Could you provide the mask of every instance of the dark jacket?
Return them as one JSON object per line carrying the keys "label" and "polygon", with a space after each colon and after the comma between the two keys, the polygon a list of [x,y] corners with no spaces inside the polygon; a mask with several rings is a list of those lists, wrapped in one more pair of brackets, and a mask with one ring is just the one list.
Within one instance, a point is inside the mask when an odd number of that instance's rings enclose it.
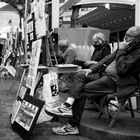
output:
{"label": "dark jacket", "polygon": [[140,72],[140,42],[133,42],[129,44],[129,47],[125,50],[121,49],[117,51],[116,55],[116,59],[117,77],[117,84],[116,82],[117,88],[117,92],[118,98],[120,102],[124,100],[126,96],[138,89],[138,84],[139,78],[138,80],[138,75]]}
{"label": "dark jacket", "polygon": [[[96,47],[95,48],[95,49],[91,57],[91,61],[97,61],[97,62],[101,61],[104,57],[109,55],[110,53],[111,55],[111,49],[109,44],[105,41],[103,45]],[[75,60],[73,64],[75,64],[83,67],[82,68],[82,69],[86,69],[90,67],[91,66],[85,66],[85,61],[77,60]],[[99,73],[98,73],[99,75],[101,74]]]}
{"label": "dark jacket", "polygon": [[100,61],[96,64],[91,65],[90,68],[92,71],[92,73],[100,72],[103,73],[108,65],[112,63],[115,59],[116,52],[113,53],[106,56]]}
{"label": "dark jacket", "polygon": [[111,53],[111,49],[109,44],[106,42],[101,46],[96,48],[95,46],[95,49],[92,55],[91,60],[92,61],[97,61],[98,62],[103,59],[103,58]]}
{"label": "dark jacket", "polygon": [[140,72],[140,42],[133,42],[128,45],[130,46],[126,48],[128,49],[119,49],[115,52],[112,54],[107,56],[101,61],[96,65],[93,65],[89,68],[91,68],[93,73],[94,73],[100,70],[105,70],[105,66],[109,65],[109,64],[115,60],[116,60],[117,75],[116,82],[117,94],[119,101],[120,102],[124,100],[126,96],[127,96],[134,91],[138,89],[138,75]]}

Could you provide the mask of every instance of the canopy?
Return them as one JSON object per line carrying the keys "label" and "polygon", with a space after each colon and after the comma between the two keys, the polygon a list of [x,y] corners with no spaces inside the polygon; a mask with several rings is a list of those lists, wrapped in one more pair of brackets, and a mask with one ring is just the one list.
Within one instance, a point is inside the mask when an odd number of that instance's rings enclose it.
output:
{"label": "canopy", "polygon": [[[135,0],[116,0],[118,1],[112,0],[81,0],[81,1],[74,5],[73,8],[76,7],[81,7],[79,8],[86,7],[96,7],[96,9],[95,9],[89,13],[83,16],[78,18],[76,22],[81,24],[86,24],[89,26],[98,28],[103,29],[107,29],[113,32],[125,30],[134,25],[135,25]],[[108,8],[109,9],[105,8],[105,4],[107,4],[108,2],[109,6]]]}
{"label": "canopy", "polygon": [[96,6],[98,3],[98,5],[101,4],[111,3],[114,4],[112,3],[117,4],[123,4],[127,5],[125,4],[130,5],[134,5],[135,4],[135,0],[80,0],[79,2],[74,5],[76,6],[87,7],[85,6],[91,7]]}
{"label": "canopy", "polygon": [[61,14],[65,12],[74,5],[80,1],[81,0],[68,0],[65,4],[60,7],[60,14]]}

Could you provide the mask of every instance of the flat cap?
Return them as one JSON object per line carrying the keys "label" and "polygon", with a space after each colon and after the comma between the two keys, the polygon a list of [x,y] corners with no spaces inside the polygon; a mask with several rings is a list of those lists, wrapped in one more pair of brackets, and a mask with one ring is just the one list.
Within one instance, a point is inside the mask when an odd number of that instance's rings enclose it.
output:
{"label": "flat cap", "polygon": [[140,26],[134,26],[130,27],[127,31],[126,34],[132,36],[133,37],[140,36]]}

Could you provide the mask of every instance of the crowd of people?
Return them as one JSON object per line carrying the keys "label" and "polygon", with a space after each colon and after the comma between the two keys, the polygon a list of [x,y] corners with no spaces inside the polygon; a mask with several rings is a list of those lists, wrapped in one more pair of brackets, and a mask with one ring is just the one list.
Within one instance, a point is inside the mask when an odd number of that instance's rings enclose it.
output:
{"label": "crowd of people", "polygon": [[[68,41],[63,41],[58,43],[58,44],[63,51],[63,57],[66,63],[73,63],[82,66],[82,69],[74,75],[73,80],[69,88],[68,93],[69,93],[68,97],[64,103],[57,107],[47,110],[49,112],[53,115],[69,117],[67,124],[60,127],[52,128],[53,132],[57,134],[63,135],[74,134],[79,134],[79,129],[80,123],[86,100],[86,98],[91,97],[95,98],[95,100],[97,96],[99,100],[101,98],[111,89],[116,90],[116,93],[120,107],[122,103],[123,103],[130,94],[138,88],[138,75],[140,71],[140,27],[138,26],[134,26],[129,28],[126,32],[124,37],[124,41],[119,44],[119,48],[113,53],[111,55],[110,47],[104,37],[103,33],[98,33],[93,35],[92,39],[95,49],[91,58],[91,61],[81,63],[81,61],[76,59],[76,53],[73,53],[72,48],[71,50]],[[98,94],[97,95],[96,91],[103,91]],[[62,49],[65,46],[69,46],[64,49]],[[66,45],[61,45],[64,43]]]}

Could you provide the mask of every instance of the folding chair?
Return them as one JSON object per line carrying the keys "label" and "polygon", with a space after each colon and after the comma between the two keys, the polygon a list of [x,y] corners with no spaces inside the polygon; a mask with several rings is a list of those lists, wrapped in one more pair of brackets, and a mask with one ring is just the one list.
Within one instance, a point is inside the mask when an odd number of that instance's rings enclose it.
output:
{"label": "folding chair", "polygon": [[97,91],[95,92],[97,95],[101,95],[101,93],[104,95],[100,96],[99,96],[99,100],[98,97],[98,96],[93,96],[92,99],[93,103],[95,104],[99,111],[99,114],[97,119],[100,119],[103,114],[106,115],[109,121],[113,118],[112,117],[109,112],[108,107],[109,103],[108,98],[108,96],[114,94],[116,92],[114,88],[114,90],[112,89],[113,90],[101,91]]}
{"label": "folding chair", "polygon": [[131,113],[131,117],[134,117],[134,111],[139,113],[140,113],[140,112],[138,112],[138,111],[133,109],[131,99],[131,97],[136,97],[136,98],[140,96],[140,75],[139,73],[139,78],[138,89],[137,89],[133,92],[129,94],[126,98],[119,106],[113,117],[110,122],[108,126],[108,128],[110,128],[114,126],[115,122],[117,119],[119,115],[124,109],[127,101],[128,101],[129,109],[129,110]]}
{"label": "folding chair", "polygon": [[[120,112],[121,114],[122,110],[123,112],[126,104],[126,101],[128,101],[129,108],[128,110],[130,111],[132,119],[134,116],[134,111],[140,113],[140,112],[139,112],[135,110],[133,110],[131,99],[131,97],[136,97],[140,96],[140,92],[138,92],[140,90],[136,90],[138,91],[133,93],[132,92],[129,96],[121,105],[121,106],[118,107],[117,105],[110,102],[112,99],[116,99],[117,98],[116,95],[116,91],[114,90],[109,90],[111,91],[102,92],[104,93],[104,97],[103,95],[101,99],[100,97],[100,100],[96,100],[93,95],[93,100],[92,100],[94,104],[95,104],[99,111],[99,114],[97,119],[100,119],[103,114],[106,115],[109,121],[110,122],[108,127],[111,128],[114,124],[116,119]],[[116,111],[114,116],[112,117],[110,113],[109,108],[108,108],[110,104],[119,109],[116,110],[118,111]],[[96,94],[100,94],[101,93],[100,91],[96,91]]]}

